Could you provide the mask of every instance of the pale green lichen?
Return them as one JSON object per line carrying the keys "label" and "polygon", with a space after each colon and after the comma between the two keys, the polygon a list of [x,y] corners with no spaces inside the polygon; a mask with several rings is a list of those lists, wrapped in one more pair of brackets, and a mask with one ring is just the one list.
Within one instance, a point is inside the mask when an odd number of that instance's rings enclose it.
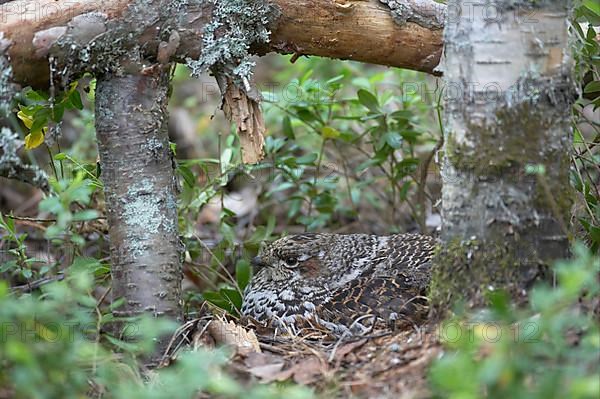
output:
{"label": "pale green lichen", "polygon": [[16,88],[12,81],[12,67],[7,55],[4,54],[11,42],[4,38],[4,33],[0,31],[0,117],[6,116],[10,111],[12,99],[16,93]]}
{"label": "pale green lichen", "polygon": [[164,146],[163,142],[159,139],[155,137],[152,137],[144,143],[144,147],[148,150],[152,157],[157,157],[159,153],[160,154],[164,147]]}
{"label": "pale green lichen", "polygon": [[278,15],[278,11],[265,0],[209,0],[214,4],[213,17],[212,21],[205,26],[203,34],[203,43],[202,54],[197,60],[187,59],[187,64],[192,70],[193,76],[198,76],[210,68],[214,68],[232,78],[242,88],[252,74],[255,62],[251,60],[249,50],[252,43],[269,43],[270,32],[267,28],[268,24]]}
{"label": "pale green lichen", "polygon": [[128,188],[126,196],[127,200],[123,204],[123,221],[128,229],[127,237],[130,244],[133,257],[142,256],[147,249],[147,243],[161,231],[171,234],[177,230],[176,218],[172,218],[168,215],[175,214],[177,206],[175,196],[168,187],[159,188],[152,177],[135,182]]}
{"label": "pale green lichen", "polygon": [[8,114],[10,110],[10,106],[14,93],[11,82],[12,72],[12,68],[5,57],[1,55],[0,56],[0,116],[4,116]]}
{"label": "pale green lichen", "polygon": [[409,22],[414,22],[421,26],[431,29],[443,29],[445,16],[446,12],[446,8],[444,4],[439,4],[432,2],[427,2],[422,5],[419,3],[414,1],[400,0],[378,0],[382,3],[387,5],[390,9],[392,17],[396,23],[402,26]]}
{"label": "pale green lichen", "polygon": [[16,133],[4,127],[0,129],[0,176],[1,176],[26,182],[43,189],[48,189],[48,177],[46,173],[36,166],[23,163],[18,154],[18,150],[22,147],[23,142]]}
{"label": "pale green lichen", "polygon": [[126,197],[129,199],[124,205],[124,211],[123,218],[125,223],[130,227],[138,229],[145,235],[156,234],[160,225],[160,221],[159,217],[161,213],[154,194],[155,186],[151,178],[149,179],[143,179],[133,184],[128,188]]}
{"label": "pale green lichen", "polygon": [[161,213],[159,205],[153,192],[155,188],[151,178],[133,183],[128,189],[126,196],[127,200],[123,205],[123,212],[122,219],[128,229],[127,234],[128,241],[132,248],[130,248],[132,257],[142,256],[147,249],[147,242],[158,232],[161,221]]}

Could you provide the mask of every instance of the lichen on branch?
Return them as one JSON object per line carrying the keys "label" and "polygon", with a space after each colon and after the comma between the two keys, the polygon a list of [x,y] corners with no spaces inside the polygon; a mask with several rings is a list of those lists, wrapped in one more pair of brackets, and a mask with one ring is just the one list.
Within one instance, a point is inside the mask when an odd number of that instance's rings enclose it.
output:
{"label": "lichen on branch", "polygon": [[0,176],[25,182],[46,191],[49,189],[48,178],[45,172],[36,166],[23,163],[18,154],[18,150],[23,146],[23,141],[19,139],[19,135],[4,127],[0,129]]}
{"label": "lichen on branch", "polygon": [[217,68],[221,72],[233,79],[236,84],[243,85],[247,90],[248,82],[252,74],[255,63],[251,58],[249,51],[251,45],[255,43],[269,43],[271,33],[266,27],[279,16],[279,11],[266,0],[208,0],[214,5],[212,21],[205,26],[203,34],[203,44],[202,53],[197,60],[189,58],[186,61],[194,76],[198,76],[209,69]]}
{"label": "lichen on branch", "polygon": [[242,147],[242,160],[247,163],[254,163],[262,159],[265,127],[259,104],[261,99],[258,91],[252,83],[252,76],[255,63],[252,59],[249,51],[252,44],[269,42],[271,33],[266,27],[279,16],[279,11],[266,0],[209,0],[214,5],[212,20],[204,27],[202,52],[197,60],[187,59],[187,65],[192,69],[192,75],[197,77],[208,70],[212,71],[219,84],[222,95],[222,108],[228,120],[236,124]]}
{"label": "lichen on branch", "polygon": [[378,0],[382,3],[385,4],[390,8],[392,17],[396,23],[402,26],[409,22],[413,22],[421,26],[431,29],[442,29],[444,26],[444,21],[446,12],[446,8],[445,4],[441,4],[431,0]]}
{"label": "lichen on branch", "polygon": [[16,87],[12,82],[12,67],[7,55],[5,54],[6,50],[10,45],[11,41],[4,38],[4,32],[0,32],[0,119],[10,112],[10,104],[17,91]]}

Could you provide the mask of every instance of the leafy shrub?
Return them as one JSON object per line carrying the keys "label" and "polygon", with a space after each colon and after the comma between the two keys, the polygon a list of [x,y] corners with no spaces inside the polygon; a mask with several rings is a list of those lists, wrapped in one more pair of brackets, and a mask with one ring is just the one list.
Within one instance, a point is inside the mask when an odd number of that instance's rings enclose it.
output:
{"label": "leafy shrub", "polygon": [[468,321],[463,318],[450,321],[440,328],[441,338],[446,341],[447,349],[443,357],[434,363],[430,371],[431,385],[436,397],[468,399],[484,397],[495,398],[598,398],[600,394],[600,356],[600,333],[598,299],[600,292],[600,260],[581,245],[575,247],[576,256],[573,260],[558,262],[554,268],[557,280],[556,287],[541,285],[532,290],[530,309],[514,309],[510,304],[510,299],[501,293],[492,293],[493,307],[479,317]]}
{"label": "leafy shrub", "polygon": [[145,316],[141,318],[125,320],[129,323],[127,342],[111,337],[104,329],[107,324],[114,320],[110,314],[104,314],[92,292],[95,285],[94,277],[97,261],[78,259],[68,271],[64,280],[45,285],[40,293],[26,294],[12,293],[4,281],[0,282],[0,388],[0,393],[17,398],[38,399],[71,398],[88,396],[108,398],[195,398],[200,392],[230,398],[312,398],[310,390],[296,386],[267,386],[245,387],[223,371],[228,356],[222,351],[205,351],[182,353],[174,365],[154,372],[148,376],[140,376],[138,358],[152,352],[153,346],[152,336],[158,332],[174,332],[174,323]]}
{"label": "leafy shrub", "polygon": [[592,116],[593,111],[597,112],[600,102],[600,65],[597,61],[600,57],[600,44],[597,39],[597,30],[600,25],[600,8],[597,1],[582,0],[576,2],[571,27],[571,35],[573,39],[574,55],[576,62],[576,80],[581,87],[580,95],[573,108],[574,116],[574,154],[571,172],[572,185],[579,194],[579,201],[582,205],[580,211],[576,213],[577,221],[583,231],[582,237],[596,254],[600,249],[600,188],[597,183],[600,179],[600,125]]}

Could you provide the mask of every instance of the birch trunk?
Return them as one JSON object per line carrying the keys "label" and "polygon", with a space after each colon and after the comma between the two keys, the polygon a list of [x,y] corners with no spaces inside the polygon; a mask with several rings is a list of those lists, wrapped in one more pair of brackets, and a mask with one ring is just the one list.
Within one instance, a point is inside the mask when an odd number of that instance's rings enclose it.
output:
{"label": "birch trunk", "polygon": [[[157,317],[168,317],[174,320],[182,321],[182,309],[180,305],[181,268],[174,170],[167,132],[167,109],[169,77],[167,68],[158,68],[150,74],[131,74],[120,77],[112,75],[99,76],[97,80],[96,103],[96,124],[98,144],[102,167],[102,179],[104,183],[110,242],[113,304],[117,298],[124,298],[124,305],[112,311],[115,317],[130,317],[145,313]],[[157,348],[148,365],[156,365],[168,342],[168,337],[155,337]]]}
{"label": "birch trunk", "polygon": [[486,3],[470,3],[454,0],[448,3],[448,17],[445,29],[444,75],[445,85],[445,142],[442,163],[443,187],[442,191],[443,247],[435,265],[431,290],[435,307],[445,309],[457,299],[464,299],[470,307],[485,303],[486,292],[501,289],[523,297],[526,289],[534,280],[544,276],[548,262],[568,255],[568,234],[567,227],[572,203],[568,175],[571,143],[570,108],[573,96],[567,36],[568,1],[551,0],[534,3],[497,0]]}

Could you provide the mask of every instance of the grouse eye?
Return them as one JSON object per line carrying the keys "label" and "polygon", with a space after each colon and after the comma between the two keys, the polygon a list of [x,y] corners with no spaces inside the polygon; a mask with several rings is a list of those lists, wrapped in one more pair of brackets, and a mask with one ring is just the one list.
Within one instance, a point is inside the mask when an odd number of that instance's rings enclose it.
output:
{"label": "grouse eye", "polygon": [[295,257],[288,257],[284,259],[284,261],[286,265],[286,267],[291,268],[297,267],[298,265],[298,259]]}

